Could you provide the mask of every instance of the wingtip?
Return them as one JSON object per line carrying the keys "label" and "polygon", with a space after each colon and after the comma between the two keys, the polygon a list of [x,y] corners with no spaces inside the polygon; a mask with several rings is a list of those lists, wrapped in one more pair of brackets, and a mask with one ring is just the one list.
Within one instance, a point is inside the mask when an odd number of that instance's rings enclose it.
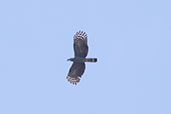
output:
{"label": "wingtip", "polygon": [[79,32],[76,32],[75,36],[74,34],[74,39],[80,38],[83,39],[87,39],[88,36],[87,36],[86,32],[85,32],[81,30],[77,31]]}
{"label": "wingtip", "polygon": [[67,80],[71,83],[75,85],[78,85],[76,84],[80,81],[80,77],[72,77],[68,75],[67,78]]}

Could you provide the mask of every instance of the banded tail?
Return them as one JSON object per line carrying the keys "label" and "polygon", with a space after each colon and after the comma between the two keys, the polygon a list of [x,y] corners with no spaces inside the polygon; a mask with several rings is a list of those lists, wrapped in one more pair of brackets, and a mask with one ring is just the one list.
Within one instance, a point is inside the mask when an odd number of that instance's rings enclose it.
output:
{"label": "banded tail", "polygon": [[97,62],[97,58],[86,58],[85,62]]}

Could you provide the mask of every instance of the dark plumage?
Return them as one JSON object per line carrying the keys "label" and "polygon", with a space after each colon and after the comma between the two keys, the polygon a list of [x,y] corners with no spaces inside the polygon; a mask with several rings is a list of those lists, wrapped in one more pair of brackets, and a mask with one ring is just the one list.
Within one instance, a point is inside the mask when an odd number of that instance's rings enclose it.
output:
{"label": "dark plumage", "polygon": [[88,53],[87,37],[87,34],[85,32],[81,31],[77,32],[74,36],[74,47],[75,57],[73,58],[67,59],[74,62],[73,63],[69,71],[67,78],[69,82],[73,84],[77,84],[80,80],[80,79],[83,74],[85,70],[85,62],[97,62],[97,58],[86,58],[86,57]]}

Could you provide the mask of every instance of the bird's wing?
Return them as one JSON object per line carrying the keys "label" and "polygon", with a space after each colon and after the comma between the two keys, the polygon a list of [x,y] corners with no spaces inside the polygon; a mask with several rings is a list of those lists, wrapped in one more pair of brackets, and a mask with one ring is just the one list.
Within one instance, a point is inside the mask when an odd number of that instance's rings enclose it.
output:
{"label": "bird's wing", "polygon": [[69,82],[73,84],[77,84],[80,80],[81,77],[84,72],[85,68],[85,63],[76,63],[74,62],[71,67],[68,74],[67,78]]}
{"label": "bird's wing", "polygon": [[74,47],[75,57],[84,57],[84,59],[87,55],[88,51],[87,38],[87,34],[85,32],[81,31],[77,32],[74,36]]}

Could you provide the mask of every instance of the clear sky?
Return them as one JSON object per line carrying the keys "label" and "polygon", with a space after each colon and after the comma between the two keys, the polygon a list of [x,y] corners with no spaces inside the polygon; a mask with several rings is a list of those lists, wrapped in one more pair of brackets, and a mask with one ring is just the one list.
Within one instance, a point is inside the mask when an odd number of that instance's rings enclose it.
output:
{"label": "clear sky", "polygon": [[[171,0],[87,0],[83,1],[79,0],[1,0],[0,3],[0,114],[171,114]],[[98,63],[87,63],[85,72],[77,86],[70,84],[66,79],[70,67],[72,63],[65,60],[74,56],[73,49],[73,35],[80,30],[87,32],[88,38],[89,50],[88,57],[98,57]]]}

